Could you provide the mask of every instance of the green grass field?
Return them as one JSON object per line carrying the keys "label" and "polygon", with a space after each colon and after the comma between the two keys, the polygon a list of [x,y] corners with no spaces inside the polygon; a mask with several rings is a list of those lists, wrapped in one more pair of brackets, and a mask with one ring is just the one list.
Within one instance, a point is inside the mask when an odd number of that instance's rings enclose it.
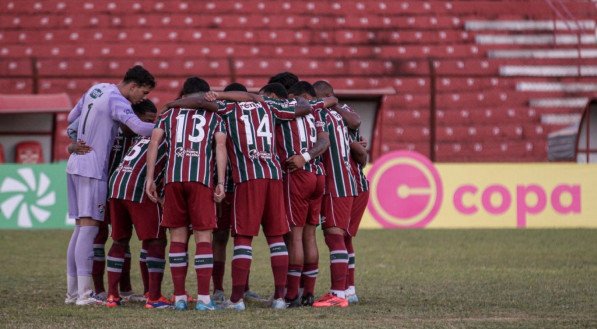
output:
{"label": "green grass field", "polygon": [[[362,303],[345,309],[316,309],[306,308],[275,311],[251,303],[246,312],[219,311],[206,314],[192,311],[178,312],[171,310],[144,310],[140,304],[130,304],[118,309],[66,306],[62,303],[65,290],[65,252],[70,233],[66,231],[0,231],[0,327],[43,328],[79,327],[84,328],[262,328],[463,328],[597,328],[597,230],[433,230],[399,231],[365,230],[357,237],[355,245],[357,252],[357,290]],[[251,289],[268,296],[273,286],[265,240],[261,237],[254,242],[254,260],[251,275]],[[317,291],[322,294],[329,286],[327,250],[320,237],[321,263]],[[137,290],[141,287],[137,265],[133,267],[133,284]],[[164,281],[164,292],[169,294],[172,290],[168,271]],[[195,289],[194,272],[188,275],[188,287],[191,292]],[[226,274],[226,288],[230,286],[229,263]],[[139,245],[133,244],[133,254],[138,253]]]}

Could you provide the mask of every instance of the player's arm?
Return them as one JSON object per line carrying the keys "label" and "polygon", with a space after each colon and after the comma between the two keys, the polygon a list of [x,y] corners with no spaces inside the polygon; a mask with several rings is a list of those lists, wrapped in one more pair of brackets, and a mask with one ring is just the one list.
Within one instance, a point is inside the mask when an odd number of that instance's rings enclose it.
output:
{"label": "player's arm", "polygon": [[158,154],[158,150],[164,136],[164,130],[160,128],[155,128],[152,133],[147,153],[147,169],[145,185],[145,193],[147,194],[151,201],[156,202],[158,201],[159,197],[157,193],[155,181],[154,182],[156,163]]}
{"label": "player's arm", "polygon": [[324,153],[330,145],[329,133],[322,131],[317,134],[317,139],[312,148],[311,148],[306,152],[302,154],[296,154],[288,158],[285,162],[287,169],[291,172],[297,169],[301,169],[308,162],[312,159],[317,157]]}
{"label": "player's arm", "polygon": [[360,141],[355,141],[350,144],[350,154],[353,159],[359,164],[364,167],[367,163],[368,159],[368,154],[366,149]]}
{"label": "player's arm", "polygon": [[220,92],[210,91],[205,94],[205,99],[209,101],[222,100],[230,101],[235,102],[263,102],[264,98],[261,96],[256,94],[240,91],[234,91]]}
{"label": "player's arm", "polygon": [[331,97],[326,97],[322,98],[323,104],[324,102],[324,107],[328,108],[336,105],[337,103],[338,105],[338,98],[337,98],[333,96],[329,96]]}
{"label": "player's arm", "polygon": [[75,106],[69,113],[67,120],[69,124],[78,119],[80,116],[82,112],[82,109],[85,95],[83,95]]}
{"label": "player's arm", "polygon": [[299,98],[296,98],[296,105],[294,110],[296,118],[297,117],[299,117],[307,115],[311,113],[312,113],[313,109],[310,103],[305,99],[301,97],[297,97]]}
{"label": "player's arm", "polygon": [[223,200],[225,196],[225,192],[224,188],[226,175],[226,168],[228,159],[227,155],[226,144],[226,134],[222,132],[218,132],[214,135],[216,146],[216,167],[218,180],[214,194],[214,200],[219,203]]}
{"label": "player's arm", "polygon": [[154,127],[154,123],[145,122],[139,119],[139,118],[133,111],[129,103],[125,103],[121,100],[115,99],[110,102],[111,115],[112,119],[121,123],[125,125],[135,133],[139,135],[147,137],[151,135]]}
{"label": "player's arm", "polygon": [[204,95],[199,96],[194,96],[186,97],[172,101],[166,104],[163,108],[182,108],[199,109],[203,109],[209,112],[218,112],[218,105],[214,101],[210,101],[206,100]]}
{"label": "player's arm", "polygon": [[336,105],[332,108],[341,115],[344,120],[347,127],[347,128],[355,130],[359,128],[361,123],[361,121],[360,117],[357,113],[346,108],[342,106]]}

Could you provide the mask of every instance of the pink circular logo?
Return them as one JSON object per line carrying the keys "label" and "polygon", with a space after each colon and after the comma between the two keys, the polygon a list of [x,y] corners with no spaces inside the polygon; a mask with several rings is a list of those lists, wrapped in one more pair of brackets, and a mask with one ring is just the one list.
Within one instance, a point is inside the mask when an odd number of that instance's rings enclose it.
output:
{"label": "pink circular logo", "polygon": [[385,155],[375,162],[368,174],[371,185],[371,191],[368,208],[373,217],[385,228],[423,228],[433,219],[439,210],[442,199],[442,184],[439,174],[433,164],[424,156],[418,153],[409,151],[396,151]]}

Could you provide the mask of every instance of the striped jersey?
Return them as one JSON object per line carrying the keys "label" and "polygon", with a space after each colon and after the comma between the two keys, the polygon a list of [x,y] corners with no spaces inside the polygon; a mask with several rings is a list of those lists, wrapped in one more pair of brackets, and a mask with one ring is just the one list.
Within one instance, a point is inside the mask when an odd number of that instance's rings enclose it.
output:
{"label": "striped jersey", "polygon": [[325,193],[330,194],[335,197],[340,197],[357,196],[357,190],[356,181],[351,169],[350,160],[350,146],[348,134],[348,130],[341,115],[332,109],[322,109],[315,111],[316,125],[323,127],[329,134],[330,146],[323,154],[323,160],[326,177],[326,186]]}
{"label": "striped jersey", "polygon": [[[280,159],[280,163],[284,166],[285,161],[290,157],[297,154],[301,154],[306,152],[313,147],[317,139],[317,135],[324,130],[322,126],[315,126],[315,118],[312,113],[302,117],[296,117],[295,120],[283,121],[275,127],[277,144],[276,145],[278,155]],[[306,171],[312,172],[318,175],[323,175],[323,167],[320,157],[317,157],[306,163],[303,169]],[[323,101],[311,102],[310,103],[314,110],[323,108]]]}
{"label": "striped jersey", "polygon": [[265,98],[264,102],[238,102],[218,101],[219,113],[225,122],[228,135],[227,146],[229,161],[231,166],[233,179],[236,184],[253,179],[282,179],[280,163],[276,150],[276,139],[274,124],[281,121],[294,119],[296,100],[280,100]]}
{"label": "striped jersey", "polygon": [[[353,174],[356,180],[358,193],[364,192],[369,190],[369,183],[366,176],[363,171],[363,167],[358,163],[351,157],[351,166]],[[359,129],[354,130],[349,128],[349,138],[351,143],[361,141],[362,139],[360,135]]]}
{"label": "striped jersey", "polygon": [[[144,137],[137,137],[134,144],[129,149],[122,161],[112,174],[109,181],[109,198],[121,199],[136,202],[143,202],[145,197],[144,188],[147,169],[147,151],[149,147],[150,138]],[[155,169],[155,175],[154,179],[159,190],[163,180],[163,170],[166,160],[165,144],[164,142],[159,146]]]}
{"label": "striped jersey", "polygon": [[137,139],[137,136],[126,137],[120,130],[119,133],[115,139],[111,149],[110,155],[109,170],[108,175],[112,175],[112,174],[121,163],[124,156],[127,152],[131,145],[133,145],[135,139]]}
{"label": "striped jersey", "polygon": [[165,184],[172,182],[199,182],[208,187],[213,187],[213,180],[215,169],[215,141],[214,137],[217,132],[226,133],[222,119],[215,113],[199,109],[172,108],[161,114],[155,128],[163,129],[166,143],[167,157]]}

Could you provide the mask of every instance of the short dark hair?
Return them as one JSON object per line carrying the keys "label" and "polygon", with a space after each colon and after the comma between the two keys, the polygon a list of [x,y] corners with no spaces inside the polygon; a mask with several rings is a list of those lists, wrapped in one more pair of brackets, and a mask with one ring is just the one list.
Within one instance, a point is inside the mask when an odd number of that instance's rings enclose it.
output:
{"label": "short dark hair", "polygon": [[260,93],[270,94],[272,93],[279,97],[280,98],[284,99],[288,98],[288,93],[285,87],[280,83],[270,83],[265,86],[261,88]]}
{"label": "short dark hair", "polygon": [[328,81],[319,80],[313,84],[313,86],[316,92],[318,98],[319,97],[323,97],[329,94],[333,94],[333,88],[330,83],[326,82]]}
{"label": "short dark hair", "polygon": [[246,87],[242,84],[241,83],[233,82],[226,86],[223,91],[227,92],[228,91],[241,91],[246,92],[248,91]]}
{"label": "short dark hair", "polygon": [[309,82],[305,81],[300,81],[295,84],[288,90],[288,94],[292,94],[295,96],[299,96],[305,94],[305,93],[310,95],[311,96],[316,97],[316,93],[314,88]]}
{"label": "short dark hair", "polygon": [[136,65],[126,71],[123,81],[125,84],[133,82],[140,86],[148,86],[153,89],[156,85],[155,79],[152,74],[148,71],[141,65]]}
{"label": "short dark hair", "polygon": [[132,108],[136,115],[141,115],[145,113],[157,113],[157,109],[155,105],[152,101],[148,99],[144,99],[144,100],[136,104],[132,104]]}
{"label": "short dark hair", "polygon": [[208,82],[196,76],[194,76],[186,79],[180,92],[178,97],[182,97],[183,95],[187,95],[200,92],[206,92],[210,91],[210,86]]}
{"label": "short dark hair", "polygon": [[275,83],[279,83],[283,85],[286,90],[287,90],[299,81],[299,80],[298,76],[290,72],[282,72],[273,76],[269,79],[268,84]]}

